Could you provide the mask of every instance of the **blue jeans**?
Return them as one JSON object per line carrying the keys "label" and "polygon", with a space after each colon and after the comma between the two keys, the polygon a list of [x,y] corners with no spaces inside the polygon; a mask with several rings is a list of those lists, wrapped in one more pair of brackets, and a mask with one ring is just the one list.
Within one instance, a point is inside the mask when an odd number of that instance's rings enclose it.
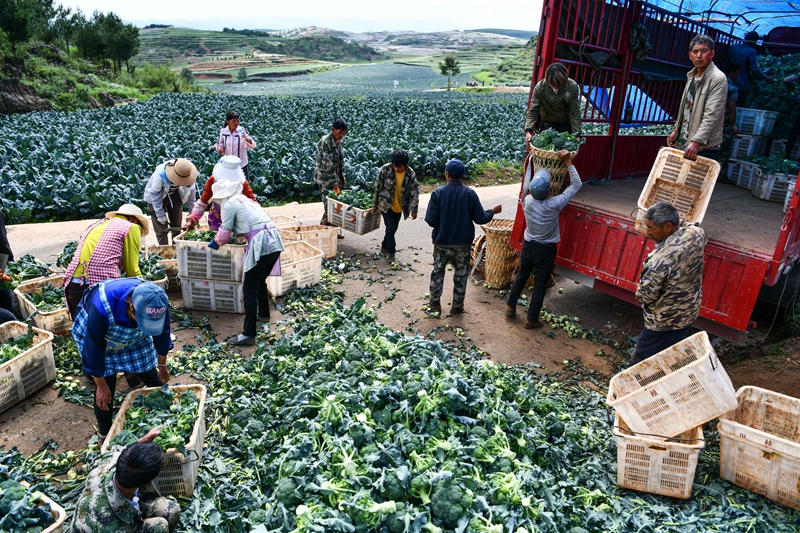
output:
{"label": "blue jeans", "polygon": [[402,213],[397,213],[390,209],[382,215],[385,227],[385,235],[383,240],[381,246],[385,251],[391,254],[396,254],[396,245],[395,234],[399,226],[399,223],[401,219]]}
{"label": "blue jeans", "polygon": [[684,328],[676,330],[660,331],[654,331],[644,328],[641,331],[631,359],[631,365],[634,365],[662,351],[687,338],[690,334],[691,325]]}
{"label": "blue jeans", "polygon": [[535,280],[533,292],[528,309],[527,320],[534,322],[538,320],[545,295],[549,278],[556,257],[557,249],[554,244],[542,244],[531,241],[524,241],[521,252],[519,269],[510,290],[507,305],[514,308],[529,277],[533,271]]}

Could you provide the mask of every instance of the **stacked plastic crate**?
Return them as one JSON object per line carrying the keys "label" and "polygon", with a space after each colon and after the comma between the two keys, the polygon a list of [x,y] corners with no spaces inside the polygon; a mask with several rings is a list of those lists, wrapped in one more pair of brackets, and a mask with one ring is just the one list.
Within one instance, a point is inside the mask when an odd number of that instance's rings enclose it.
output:
{"label": "stacked plastic crate", "polygon": [[752,190],[756,184],[757,178],[761,178],[761,172],[757,165],[740,160],[745,156],[752,155],[766,155],[769,142],[769,136],[774,128],[778,116],[777,112],[743,108],[737,108],[736,119],[736,126],[739,134],[734,137],[728,168],[728,179],[734,182],[739,186]]}

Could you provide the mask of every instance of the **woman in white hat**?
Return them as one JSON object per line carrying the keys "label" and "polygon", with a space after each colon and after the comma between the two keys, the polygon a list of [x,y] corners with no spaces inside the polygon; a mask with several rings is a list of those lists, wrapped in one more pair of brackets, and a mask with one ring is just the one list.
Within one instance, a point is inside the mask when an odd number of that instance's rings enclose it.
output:
{"label": "woman in white hat", "polygon": [[247,236],[248,242],[245,255],[243,285],[245,315],[243,333],[229,338],[227,342],[233,345],[253,344],[257,329],[257,320],[270,320],[269,297],[266,285],[266,278],[270,275],[280,275],[280,256],[284,248],[280,235],[272,219],[259,205],[242,194],[243,183],[226,180],[217,180],[212,187],[213,193],[211,200],[219,203],[221,207],[221,226],[215,237],[209,244],[209,248],[216,249],[227,244],[234,234]]}
{"label": "woman in white hat", "polygon": [[213,173],[206,182],[199,200],[195,204],[183,229],[190,230],[197,225],[204,212],[208,209],[208,224],[210,229],[214,231],[218,230],[221,222],[220,207],[217,202],[211,202],[212,187],[216,180],[226,180],[243,184],[242,194],[255,202],[258,202],[240,166],[240,159],[235,156],[224,156],[214,165]]}
{"label": "woman in white hat", "polygon": [[[186,159],[179,158],[170,160],[158,166],[149,179],[145,187],[144,200],[148,203],[154,230],[159,245],[169,245],[168,233],[170,228],[180,228],[182,224],[182,216],[183,204],[187,205],[191,213],[197,197],[196,181],[198,172],[194,164]],[[178,229],[172,230],[173,238],[177,235]]]}

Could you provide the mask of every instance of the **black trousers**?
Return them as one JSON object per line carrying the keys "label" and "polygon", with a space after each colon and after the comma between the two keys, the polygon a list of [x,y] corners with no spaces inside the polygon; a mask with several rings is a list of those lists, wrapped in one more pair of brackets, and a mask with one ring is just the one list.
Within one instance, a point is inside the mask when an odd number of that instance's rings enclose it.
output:
{"label": "black trousers", "polygon": [[[112,425],[113,421],[114,396],[115,392],[117,378],[116,374],[104,378],[110,390],[110,398],[107,411],[101,410],[97,405],[97,389],[95,389],[94,411],[98,426],[98,432],[102,435],[107,435]],[[156,367],[154,368],[148,372],[132,374],[139,378],[149,387],[160,387],[162,384]]]}
{"label": "black trousers", "polygon": [[17,318],[14,313],[15,309],[13,300],[14,296],[12,291],[7,289],[0,289],[0,324],[17,320]]}
{"label": "black trousers", "polygon": [[269,297],[266,285],[266,279],[282,253],[278,251],[261,257],[253,268],[245,272],[243,286],[245,315],[243,335],[250,337],[255,337],[257,330],[257,324],[258,316],[265,318],[270,317],[269,304]]}
{"label": "black trousers", "polygon": [[249,162],[247,166],[246,164],[243,168],[242,166],[241,169],[243,172],[245,176],[245,178],[249,183]]}
{"label": "black trousers", "polygon": [[641,331],[631,359],[631,365],[634,365],[660,352],[689,337],[691,326],[686,327],[678,330],[658,331],[654,331],[644,328]]}
{"label": "black trousers", "polygon": [[507,305],[511,307],[515,307],[529,277],[533,271],[535,280],[533,294],[529,302],[527,320],[534,322],[539,318],[549,279],[558,250],[554,244],[542,244],[531,241],[524,241],[521,253],[519,270],[510,290]]}
{"label": "black trousers", "polygon": [[80,284],[71,282],[64,288],[65,296],[69,312],[72,319],[75,320],[77,313],[77,308],[81,301],[84,294],[89,288],[89,284],[87,283]]}
{"label": "black trousers", "polygon": [[396,254],[396,244],[395,235],[399,225],[403,213],[396,213],[390,209],[382,215],[385,227],[385,235],[383,240],[381,246],[385,251],[391,254]]}

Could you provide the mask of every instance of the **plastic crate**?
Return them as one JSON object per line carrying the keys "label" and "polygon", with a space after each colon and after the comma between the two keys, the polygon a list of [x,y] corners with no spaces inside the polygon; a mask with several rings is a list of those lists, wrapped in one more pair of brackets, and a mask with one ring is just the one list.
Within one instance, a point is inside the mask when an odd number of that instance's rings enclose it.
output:
{"label": "plastic crate", "polygon": [[[56,378],[56,371],[52,345],[53,333],[37,328],[32,328],[36,335],[32,347],[14,358],[0,365],[0,413],[6,410]],[[11,321],[0,325],[0,342],[5,342],[10,338],[27,333],[28,325],[21,322]]]}
{"label": "plastic crate", "polygon": [[691,496],[694,477],[700,452],[706,446],[701,425],[682,433],[675,442],[632,433],[617,412],[612,433],[615,437],[617,449],[617,475],[618,485],[623,488],[679,498],[687,499]]}
{"label": "plastic crate", "polygon": [[[156,489],[164,496],[181,496],[192,497],[197,478],[199,465],[202,459],[203,445],[206,431],[204,416],[206,389],[205,385],[194,384],[190,385],[178,385],[169,387],[178,399],[181,393],[191,390],[199,397],[198,414],[191,436],[186,448],[189,453],[188,458],[173,448],[164,451],[164,465],[153,483]],[[132,391],[128,394],[120,407],[113,424],[101,448],[102,453],[111,448],[110,443],[114,436],[123,430],[125,419],[125,413],[131,408],[136,397],[147,394],[160,388],[143,388]]]}
{"label": "plastic crate", "polygon": [[623,371],[611,379],[606,402],[617,410],[633,432],[671,438],[716,418],[737,407],[736,395],[730,379],[719,361],[704,330]]}
{"label": "plastic crate", "polygon": [[319,249],[304,241],[284,243],[285,250],[281,254],[281,276],[268,276],[266,283],[270,295],[275,297],[284,295],[296,289],[317,284],[321,278],[321,268],[323,252]]}
{"label": "plastic crate", "polygon": [[174,245],[157,245],[147,247],[146,252],[148,256],[155,254],[160,255],[163,259],[157,261],[158,264],[164,267],[167,273],[167,282],[165,290],[170,291],[178,291],[180,288],[177,253],[176,246]]}
{"label": "plastic crate", "polygon": [[686,222],[702,222],[706,210],[720,170],[719,163],[711,159],[699,157],[694,161],[684,158],[682,150],[666,147],[661,147],[646,183],[637,202],[639,210],[635,227],[640,232],[646,232],[644,216],[647,209],[658,202],[667,201],[675,207]]}
{"label": "plastic crate", "polygon": [[181,278],[180,283],[184,306],[190,309],[213,311],[237,314],[244,314],[243,283],[239,282],[186,278]]}
{"label": "plastic crate", "polygon": [[[771,144],[769,155],[772,156],[781,154],[785,149],[787,141],[786,139],[774,139]],[[791,154],[786,158],[796,160],[800,159],[800,142],[796,142],[793,148]]]}
{"label": "plastic crate", "polygon": [[369,210],[360,209],[338,201],[329,197],[325,199],[328,203],[327,215],[328,213],[328,222],[336,226],[355,233],[362,235],[370,232],[379,229],[382,216],[380,211],[371,209]]}
{"label": "plastic crate", "polygon": [[794,192],[796,181],[791,181],[789,184],[785,199],[784,200],[783,212],[786,213],[788,210]]}
{"label": "plastic crate", "polygon": [[784,203],[787,195],[789,184],[796,178],[786,174],[763,174],[754,180],[754,184],[751,193],[758,198],[764,200]]}
{"label": "plastic crate", "polygon": [[756,387],[746,386],[739,389],[737,396],[739,407],[721,417],[717,427],[720,435],[720,477],[737,485],[767,497],[779,503],[800,510],[800,399]]}
{"label": "plastic crate", "polygon": [[54,521],[52,524],[42,531],[42,533],[61,533],[63,530],[64,523],[67,517],[66,512],[63,508],[45,495],[43,493],[40,498],[39,505],[49,505],[50,514]]}
{"label": "plastic crate", "polygon": [[185,240],[186,231],[179,235],[175,240],[178,262],[178,271],[180,278],[187,278],[241,282],[243,278],[243,271],[246,245],[248,241],[242,236],[236,237],[234,242],[221,247],[217,251],[208,247],[209,242],[191,241]]}
{"label": "plastic crate", "polygon": [[748,155],[763,155],[766,153],[768,137],[745,135],[738,135],[733,138],[730,158],[741,158]]}
{"label": "plastic crate", "polygon": [[264,210],[270,217],[277,228],[287,228],[296,227],[301,225],[296,218],[283,215],[276,215],[270,214],[265,208]]}
{"label": "plastic crate", "polygon": [[752,190],[756,178],[761,176],[762,172],[760,167],[755,163],[743,161],[736,159],[730,159],[727,168],[729,180],[735,182],[737,186]]}
{"label": "plastic crate", "polygon": [[73,323],[70,317],[68,309],[65,304],[64,308],[49,312],[38,312],[34,304],[24,295],[35,292],[40,292],[41,288],[49,283],[52,283],[53,288],[63,288],[63,276],[60,274],[44,278],[39,278],[20,283],[14,292],[16,295],[20,305],[22,318],[26,320],[31,314],[36,313],[32,319],[34,325],[42,329],[53,332],[61,332],[71,329]]}
{"label": "plastic crate", "polygon": [[779,112],[745,108],[736,108],[736,119],[735,123],[740,135],[769,136],[772,132],[779,116]]}
{"label": "plastic crate", "polygon": [[315,225],[310,225],[308,226],[299,226],[288,228],[280,228],[279,232],[285,244],[289,242],[304,241],[321,250],[326,258],[332,258],[337,255],[338,247],[338,227]]}
{"label": "plastic crate", "polygon": [[[20,306],[19,300],[15,295],[12,299],[14,304],[14,312],[17,317],[21,317],[22,313],[22,309]],[[52,266],[48,267],[51,276],[56,273]],[[39,260],[40,259],[35,259],[35,262],[40,265],[44,265],[45,263]],[[42,278],[32,278],[24,281],[30,281]]]}

